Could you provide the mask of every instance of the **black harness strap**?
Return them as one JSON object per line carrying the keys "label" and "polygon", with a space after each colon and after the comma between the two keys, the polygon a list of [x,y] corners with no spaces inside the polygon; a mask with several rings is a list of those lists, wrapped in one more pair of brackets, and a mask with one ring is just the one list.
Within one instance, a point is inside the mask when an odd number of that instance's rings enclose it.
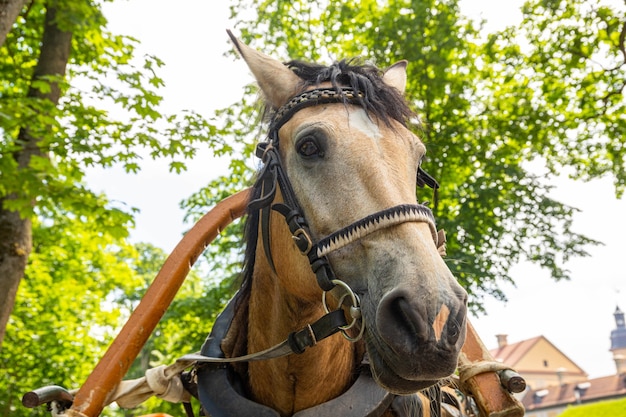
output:
{"label": "black harness strap", "polygon": [[435,210],[438,205],[438,190],[440,186],[436,179],[422,169],[421,165],[418,166],[416,179],[417,181],[417,185],[422,188],[425,186],[427,186],[433,189],[433,196]]}
{"label": "black harness strap", "polygon": [[[279,153],[274,141],[258,143],[256,154],[262,159],[264,166],[259,174],[262,188],[262,195],[249,203],[249,210],[261,210],[261,227],[264,250],[269,263],[274,269],[270,246],[270,229],[269,225],[270,219],[270,210],[272,209],[283,215],[295,242],[301,252],[307,255],[312,247],[311,232],[297,201],[295,194],[282,165]],[[324,291],[329,291],[336,285],[331,282],[336,278],[327,259],[325,257],[311,260],[311,267],[316,276],[318,284]],[[278,188],[280,188],[284,203],[272,204]]]}
{"label": "black harness strap", "polygon": [[187,354],[178,359],[180,361],[194,361],[198,363],[232,363],[258,361],[278,358],[289,355],[293,353],[300,354],[304,352],[306,348],[314,346],[320,341],[338,332],[348,324],[342,309],[338,309],[327,313],[315,322],[306,326],[302,330],[291,332],[283,342],[262,351],[241,356],[226,358],[223,356],[210,356],[203,353],[197,354]]}

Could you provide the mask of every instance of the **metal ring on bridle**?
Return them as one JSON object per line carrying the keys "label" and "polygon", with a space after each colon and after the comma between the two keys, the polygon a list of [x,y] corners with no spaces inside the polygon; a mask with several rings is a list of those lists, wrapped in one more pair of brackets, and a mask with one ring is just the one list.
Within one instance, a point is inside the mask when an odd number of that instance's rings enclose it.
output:
{"label": "metal ring on bridle", "polygon": [[[365,326],[361,319],[362,317],[360,306],[360,299],[346,283],[337,279],[335,279],[330,282],[342,288],[346,291],[338,300],[338,308],[342,308],[341,307],[348,296],[351,302],[349,309],[350,316],[352,320],[349,324],[340,327],[341,332],[344,337],[351,342],[355,342],[361,339],[365,330]],[[353,328],[360,319],[361,321],[360,329],[357,336],[353,337],[348,334],[347,330]],[[324,291],[322,297],[323,306],[326,313],[330,313],[326,300],[327,291]]]}

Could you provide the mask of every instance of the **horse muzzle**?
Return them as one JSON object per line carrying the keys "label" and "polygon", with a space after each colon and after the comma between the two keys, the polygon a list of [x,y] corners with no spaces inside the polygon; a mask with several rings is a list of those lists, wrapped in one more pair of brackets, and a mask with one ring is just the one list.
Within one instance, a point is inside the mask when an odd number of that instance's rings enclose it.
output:
{"label": "horse muzzle", "polygon": [[426,302],[427,297],[421,298],[415,296],[415,291],[405,286],[398,286],[385,294],[381,299],[376,310],[374,321],[374,329],[368,328],[366,339],[373,374],[382,386],[397,394],[407,394],[434,384],[441,379],[449,376],[456,370],[459,353],[465,338],[467,308],[466,306],[467,296],[464,290],[460,287],[451,290],[447,297],[436,305]]}

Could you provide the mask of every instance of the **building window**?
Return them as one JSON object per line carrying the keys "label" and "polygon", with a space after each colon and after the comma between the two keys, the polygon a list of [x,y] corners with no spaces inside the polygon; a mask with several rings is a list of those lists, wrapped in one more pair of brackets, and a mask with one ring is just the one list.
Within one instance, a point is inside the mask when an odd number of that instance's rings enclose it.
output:
{"label": "building window", "polygon": [[533,403],[537,405],[540,404],[543,400],[543,398],[549,394],[549,390],[545,389],[537,391],[536,391],[533,396]]}
{"label": "building window", "polygon": [[543,363],[544,367],[548,367],[548,361],[547,360],[543,360]]}

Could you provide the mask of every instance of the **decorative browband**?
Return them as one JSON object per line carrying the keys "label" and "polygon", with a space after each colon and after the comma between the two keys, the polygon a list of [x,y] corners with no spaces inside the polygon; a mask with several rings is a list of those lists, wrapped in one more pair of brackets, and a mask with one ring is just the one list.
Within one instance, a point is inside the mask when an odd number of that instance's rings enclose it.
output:
{"label": "decorative browband", "polygon": [[282,106],[274,113],[270,127],[270,132],[277,132],[295,113],[303,108],[322,104],[335,103],[360,104],[364,94],[361,92],[357,93],[351,88],[344,87],[338,90],[330,88],[321,88],[303,92],[295,96]]}

